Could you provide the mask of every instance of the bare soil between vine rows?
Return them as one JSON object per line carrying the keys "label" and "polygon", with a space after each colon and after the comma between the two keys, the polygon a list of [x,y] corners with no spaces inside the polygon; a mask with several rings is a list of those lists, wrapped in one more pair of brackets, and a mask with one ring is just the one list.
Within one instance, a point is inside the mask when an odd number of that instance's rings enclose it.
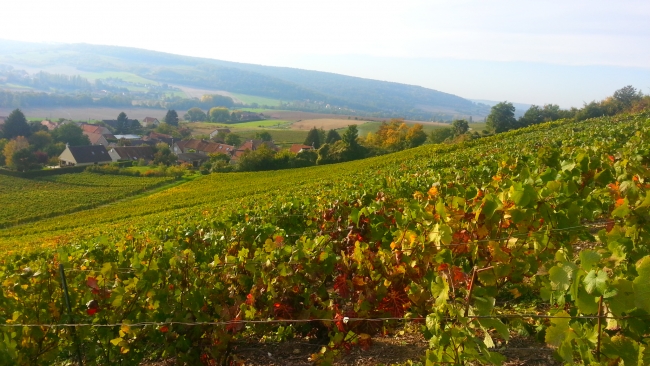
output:
{"label": "bare soil between vine rows", "polygon": [[[405,333],[397,336],[373,337],[371,346],[366,350],[356,347],[348,351],[344,351],[334,362],[334,366],[349,366],[402,365],[410,361],[415,365],[424,364],[423,359],[429,344],[420,333]],[[314,365],[310,358],[313,353],[318,353],[322,345],[314,344],[304,340],[296,339],[280,343],[238,342],[232,348],[231,354],[237,365],[254,366],[310,366]],[[548,347],[532,338],[523,337],[513,334],[511,340],[504,346],[495,350],[508,358],[503,366],[523,366],[562,365],[553,356],[554,349]],[[144,363],[140,366],[168,366],[177,365],[174,359],[164,361]]]}

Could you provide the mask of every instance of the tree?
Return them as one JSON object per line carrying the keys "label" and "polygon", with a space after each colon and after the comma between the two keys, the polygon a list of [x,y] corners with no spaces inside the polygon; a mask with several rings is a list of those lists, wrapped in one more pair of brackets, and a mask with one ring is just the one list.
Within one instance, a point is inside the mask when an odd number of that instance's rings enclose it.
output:
{"label": "tree", "polygon": [[7,139],[1,138],[0,139],[0,166],[4,166],[5,164],[4,148],[9,141]]}
{"label": "tree", "polygon": [[170,148],[167,144],[161,142],[161,143],[156,144],[155,148],[156,152],[155,152],[153,161],[155,164],[168,166],[174,164],[177,159],[175,155],[172,152]]}
{"label": "tree", "polygon": [[426,141],[427,137],[426,133],[423,130],[423,126],[420,124],[415,124],[407,131],[406,136],[406,141],[409,147],[413,148],[422,145]]}
{"label": "tree", "polygon": [[308,133],[308,134],[305,141],[304,140],[304,145],[307,145],[312,146],[317,149],[321,147],[320,139],[320,135],[318,129],[314,126]]}
{"label": "tree", "polygon": [[270,133],[267,131],[263,131],[261,132],[257,132],[255,136],[255,138],[263,141],[272,141],[272,137]]}
{"label": "tree", "polygon": [[331,144],[337,141],[341,140],[341,137],[337,131],[333,129],[332,129],[328,131],[327,136],[325,140],[326,143]]}
{"label": "tree", "polygon": [[37,132],[40,131],[48,131],[48,128],[45,126],[41,124],[42,123],[38,121],[34,121],[32,122],[28,122],[29,126],[30,126],[30,130],[32,134]]}
{"label": "tree", "polygon": [[117,118],[117,121],[115,129],[115,133],[118,134],[123,134],[127,133],[129,127],[128,124],[128,119],[127,115],[123,112],[120,112],[120,113]]}
{"label": "tree", "polygon": [[641,92],[636,90],[633,86],[628,85],[614,92],[613,97],[622,104],[626,108],[631,106],[633,102],[640,100],[642,96]]}
{"label": "tree", "polygon": [[90,141],[88,137],[83,134],[83,130],[78,126],[72,123],[68,123],[70,124],[65,124],[52,131],[52,137],[54,141],[59,142],[66,143],[72,146],[85,146],[90,145]]}
{"label": "tree", "polygon": [[193,122],[201,121],[205,121],[207,120],[207,116],[201,109],[197,107],[192,107],[194,108],[189,109],[183,118],[186,120]]}
{"label": "tree", "polygon": [[233,133],[230,133],[226,135],[225,139],[224,139],[226,144],[231,145],[237,147],[240,145],[241,145],[242,141],[241,137],[237,134]]}
{"label": "tree", "polygon": [[173,109],[167,111],[166,115],[164,118],[164,122],[170,125],[174,126],[178,126],[179,120],[179,118],[177,112]]}
{"label": "tree", "polygon": [[449,127],[444,127],[442,128],[437,128],[431,131],[428,137],[431,143],[438,144],[436,143],[441,143],[448,139],[452,137],[454,133],[453,129]]}
{"label": "tree", "polygon": [[48,132],[44,131],[38,131],[34,133],[28,138],[29,143],[37,150],[41,150],[52,142],[52,138],[51,136]]}
{"label": "tree", "polygon": [[5,159],[5,165],[13,169],[16,169],[16,165],[13,159],[14,154],[20,150],[27,149],[29,148],[29,144],[26,138],[22,136],[18,136],[17,138],[6,143],[3,150],[3,154]]}
{"label": "tree", "polygon": [[490,129],[497,133],[504,132],[517,127],[517,121],[514,116],[515,108],[512,103],[506,101],[497,104],[491,108],[491,112],[487,117],[486,126]]}
{"label": "tree", "polygon": [[219,107],[214,107],[209,110],[209,117],[210,121],[215,122],[226,122],[230,120],[230,114],[228,109],[227,108]]}
{"label": "tree", "polygon": [[467,121],[465,120],[454,120],[452,123],[452,128],[454,131],[454,135],[458,136],[467,133],[469,129],[469,125]]}
{"label": "tree", "polygon": [[358,139],[358,130],[357,125],[352,124],[354,125],[349,125],[347,130],[344,133],[341,140],[346,144],[350,146],[358,146],[357,137]]}
{"label": "tree", "polygon": [[34,168],[38,166],[38,162],[33,152],[29,148],[25,148],[17,151],[13,153],[11,161],[12,161],[12,167],[19,171],[26,171]]}
{"label": "tree", "polygon": [[20,136],[29,137],[31,134],[31,130],[29,125],[26,120],[25,116],[20,109],[16,109],[10,113],[5,122],[3,129],[4,134],[4,138],[11,139]]}

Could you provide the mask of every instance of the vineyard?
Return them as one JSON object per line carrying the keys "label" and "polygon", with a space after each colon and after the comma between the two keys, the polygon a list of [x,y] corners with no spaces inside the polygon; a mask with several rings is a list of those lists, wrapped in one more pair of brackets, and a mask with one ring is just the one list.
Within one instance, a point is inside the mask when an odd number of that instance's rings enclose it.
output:
{"label": "vineyard", "polygon": [[117,200],[170,182],[174,179],[168,177],[158,178],[147,178],[105,175],[84,172],[76,174],[65,174],[33,179],[18,178],[0,175],[0,185],[3,189],[0,193],[0,228],[81,210],[91,208]]}
{"label": "vineyard", "polygon": [[[73,214],[0,230],[0,244],[7,253],[0,260],[0,364],[43,365],[72,362],[82,357],[84,363],[137,365],[146,360],[172,359],[179,364],[240,364],[231,346],[238,341],[254,338],[276,343],[295,338],[314,340],[323,345],[310,356],[310,363],[328,365],[353,347],[370,348],[374,339],[410,323],[426,337],[430,347],[418,362],[427,365],[502,364],[504,357],[499,351],[516,334],[534,337],[554,349],[557,359],[566,364],[650,365],[650,171],[650,115],[646,113],[575,122],[557,121],[454,145],[430,145],[382,157],[336,165],[263,173],[213,174],[151,195]],[[63,292],[60,268],[67,280],[70,311]]]}

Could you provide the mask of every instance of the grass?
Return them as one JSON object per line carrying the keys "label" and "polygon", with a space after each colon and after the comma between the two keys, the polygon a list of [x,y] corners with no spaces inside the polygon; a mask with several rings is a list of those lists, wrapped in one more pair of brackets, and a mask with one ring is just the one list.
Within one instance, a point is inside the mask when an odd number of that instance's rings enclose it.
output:
{"label": "grass", "polygon": [[255,96],[243,94],[230,93],[233,97],[241,101],[246,104],[251,104],[256,103],[259,105],[275,106],[279,106],[281,101],[277,99]]}
{"label": "grass", "polygon": [[480,132],[485,129],[487,128],[486,123],[485,122],[482,122],[478,123],[469,123],[469,127],[474,131],[476,131]]}

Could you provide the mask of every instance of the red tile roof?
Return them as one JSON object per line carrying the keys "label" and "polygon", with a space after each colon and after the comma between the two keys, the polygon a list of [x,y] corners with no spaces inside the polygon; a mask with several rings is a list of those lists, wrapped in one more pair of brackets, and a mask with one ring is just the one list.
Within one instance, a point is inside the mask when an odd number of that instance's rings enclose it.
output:
{"label": "red tile roof", "polygon": [[297,153],[296,154],[302,151],[303,150],[311,150],[315,149],[313,147],[309,145],[297,144],[292,144],[292,145],[289,150],[293,153]]}
{"label": "red tile roof", "polygon": [[202,140],[192,139],[178,142],[177,145],[184,153],[190,150],[207,154],[222,153],[232,155],[236,149],[234,146]]}

